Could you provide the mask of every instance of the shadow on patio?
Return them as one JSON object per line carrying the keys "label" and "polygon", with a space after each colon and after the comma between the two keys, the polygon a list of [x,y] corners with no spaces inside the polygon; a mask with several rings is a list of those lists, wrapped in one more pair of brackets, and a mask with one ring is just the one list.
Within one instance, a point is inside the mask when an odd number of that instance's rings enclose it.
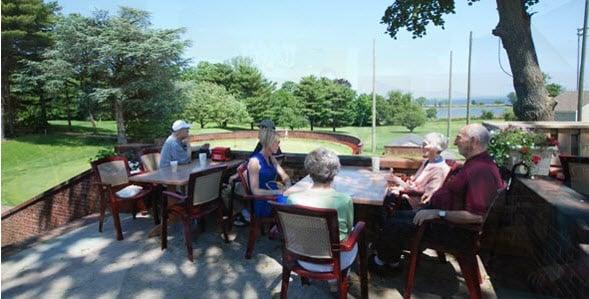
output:
{"label": "shadow on patio", "polygon": [[[208,231],[200,234],[198,226],[194,225],[194,244],[195,263],[188,262],[183,241],[181,224],[172,225],[169,229],[170,236],[167,250],[161,252],[159,238],[146,238],[153,223],[151,219],[141,218],[134,220],[129,216],[123,219],[125,240],[117,242],[114,237],[111,217],[107,218],[104,234],[98,233],[96,223],[85,226],[46,242],[41,242],[2,260],[2,296],[28,298],[51,297],[104,298],[131,297],[170,298],[174,297],[221,298],[275,298],[279,296],[281,268],[280,260],[281,250],[280,243],[263,237],[257,242],[252,260],[243,259],[248,228],[236,228],[230,236],[234,241],[225,245],[214,221],[208,221]],[[451,257],[448,263],[441,264],[424,257],[417,270],[416,283],[413,296],[418,298],[441,297],[469,297],[463,279],[456,272],[460,268]],[[370,298],[400,298],[404,283],[403,272],[391,277],[370,276]],[[310,286],[302,286],[298,277],[294,276],[289,291],[289,298],[333,298],[326,283],[313,281]],[[497,295],[488,277],[484,273],[483,294],[485,298],[493,298]],[[350,297],[359,298],[359,277],[352,272],[351,279]],[[510,292],[509,298],[529,296]]]}

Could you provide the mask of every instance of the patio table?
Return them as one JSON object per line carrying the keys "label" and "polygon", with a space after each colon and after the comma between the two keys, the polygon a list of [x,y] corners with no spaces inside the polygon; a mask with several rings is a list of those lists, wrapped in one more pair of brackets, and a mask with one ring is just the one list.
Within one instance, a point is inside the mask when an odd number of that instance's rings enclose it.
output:
{"label": "patio table", "polygon": [[[176,187],[188,185],[190,174],[195,172],[207,170],[214,166],[226,165],[228,169],[237,168],[244,160],[236,159],[224,162],[218,162],[207,160],[206,165],[201,165],[198,159],[194,159],[191,163],[177,166],[177,172],[172,172],[172,167],[164,167],[154,171],[129,177],[129,181],[135,183],[148,183],[162,185],[170,191],[176,191]],[[167,205],[167,198],[161,197],[162,215]],[[153,228],[149,235],[152,236],[158,229],[163,233],[162,225],[160,224]],[[166,238],[162,238],[161,243],[162,250],[167,247],[167,242]],[[174,222],[174,219],[170,219],[169,224]]]}
{"label": "patio table", "polygon": [[[334,179],[332,186],[336,191],[347,194],[351,196],[355,205],[370,206],[382,206],[387,190],[387,182],[386,177],[389,171],[381,171],[374,173],[368,168],[352,166],[343,166],[338,174]],[[306,190],[312,186],[312,179],[308,175],[287,190],[285,194]]]}
{"label": "patio table", "polygon": [[218,162],[207,160],[206,165],[201,165],[198,159],[197,159],[188,164],[178,165],[176,172],[172,172],[172,167],[167,167],[161,168],[155,171],[150,172],[129,177],[129,181],[137,183],[150,183],[164,185],[169,188],[172,187],[183,186],[187,184],[189,179],[190,174],[195,172],[209,169],[213,166],[226,165],[228,169],[236,168],[244,161],[242,160],[236,159],[224,162]]}

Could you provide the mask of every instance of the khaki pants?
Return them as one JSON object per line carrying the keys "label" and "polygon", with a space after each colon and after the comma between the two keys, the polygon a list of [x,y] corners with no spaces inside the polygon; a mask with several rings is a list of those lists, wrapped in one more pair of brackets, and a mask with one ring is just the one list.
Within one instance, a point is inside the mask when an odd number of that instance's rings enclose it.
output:
{"label": "khaki pants", "polygon": [[246,195],[245,191],[241,182],[236,182],[233,192],[236,195],[235,198],[231,198],[232,193],[231,192],[231,185],[226,186],[222,191],[222,198],[225,206],[228,210],[230,206],[230,201],[233,200],[233,211],[229,211],[233,213],[236,211],[240,212],[243,209],[249,209],[248,200],[240,200],[240,198]]}

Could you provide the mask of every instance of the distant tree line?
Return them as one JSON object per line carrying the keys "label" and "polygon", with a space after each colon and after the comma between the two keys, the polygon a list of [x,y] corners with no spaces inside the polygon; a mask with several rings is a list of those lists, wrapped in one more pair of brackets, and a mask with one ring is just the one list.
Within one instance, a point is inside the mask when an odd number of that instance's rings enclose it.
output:
{"label": "distant tree line", "polygon": [[44,3],[40,0],[2,0],[2,94],[4,135],[14,135],[16,127],[40,132],[47,131],[48,119],[67,119],[70,126],[72,119],[87,119],[93,122],[97,119],[115,119],[117,124],[117,138],[119,143],[127,143],[127,136],[138,137],[156,135],[168,127],[174,115],[182,111],[180,92],[177,83],[187,62],[182,56],[189,43],[181,38],[184,29],[156,29],[151,25],[149,13],[132,8],[122,7],[115,16],[103,11],[97,11],[90,17],[72,14],[66,16],[59,14],[59,8],[55,2]]}
{"label": "distant tree line", "polygon": [[[62,15],[57,3],[38,0],[2,0],[2,82],[3,136],[14,136],[16,131],[47,132],[49,119],[66,119],[71,127],[71,120],[88,120],[95,124],[96,119],[115,119],[117,126],[117,142],[126,143],[129,138],[147,139],[167,134],[170,125],[175,118],[185,118],[203,127],[211,122],[223,128],[231,123],[248,123],[252,126],[263,118],[270,118],[280,126],[294,129],[309,126],[312,130],[316,127],[331,127],[333,131],[342,126],[367,126],[371,124],[372,94],[358,94],[346,79],[319,77],[312,75],[303,77],[297,82],[288,81],[279,86],[265,77],[249,58],[236,57],[222,63],[201,62],[192,67],[183,55],[190,43],[181,37],[185,29],[159,29],[152,26],[149,12],[122,6],[116,14],[98,10],[88,17],[77,14]],[[411,131],[424,124],[428,116],[422,107],[427,100],[398,91],[391,91],[386,96],[376,95],[377,125],[403,125]]]}

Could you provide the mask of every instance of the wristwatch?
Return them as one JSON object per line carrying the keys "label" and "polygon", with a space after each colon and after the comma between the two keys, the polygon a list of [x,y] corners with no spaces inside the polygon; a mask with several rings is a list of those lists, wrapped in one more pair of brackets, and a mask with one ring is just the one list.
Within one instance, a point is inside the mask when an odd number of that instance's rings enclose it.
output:
{"label": "wristwatch", "polygon": [[445,219],[446,215],[447,214],[445,210],[439,210],[438,213],[439,218],[441,219]]}

